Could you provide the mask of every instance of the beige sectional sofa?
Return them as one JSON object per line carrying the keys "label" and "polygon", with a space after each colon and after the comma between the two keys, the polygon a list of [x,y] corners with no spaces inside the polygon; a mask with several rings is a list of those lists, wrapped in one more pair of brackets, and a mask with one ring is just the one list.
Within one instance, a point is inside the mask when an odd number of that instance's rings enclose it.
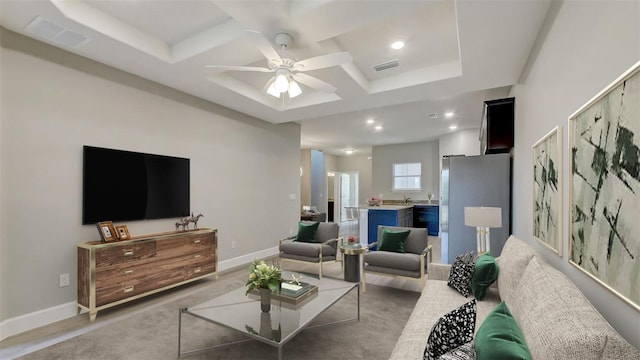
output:
{"label": "beige sectional sofa", "polygon": [[[489,312],[504,299],[522,332],[533,359],[548,360],[635,359],[640,359],[640,350],[632,346],[614,330],[567,277],[547,263],[527,244],[511,235],[497,261],[500,269],[496,286],[492,286],[484,299],[477,302],[476,331]],[[450,265],[430,264],[424,289],[391,355],[391,359],[398,360],[422,359],[431,328],[441,316],[471,300],[473,295],[466,298],[447,285]]]}

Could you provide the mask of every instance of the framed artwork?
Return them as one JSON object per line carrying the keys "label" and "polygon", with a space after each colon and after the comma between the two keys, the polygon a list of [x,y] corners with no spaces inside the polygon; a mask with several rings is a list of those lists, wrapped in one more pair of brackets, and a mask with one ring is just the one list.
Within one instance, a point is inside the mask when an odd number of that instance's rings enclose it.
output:
{"label": "framed artwork", "polygon": [[101,237],[102,242],[106,242],[117,241],[117,234],[115,229],[111,221],[106,221],[102,222],[96,223]]}
{"label": "framed artwork", "polygon": [[126,240],[130,239],[131,236],[130,235],[128,229],[126,225],[119,225],[115,227],[117,235],[119,240]]}
{"label": "framed artwork", "polygon": [[569,117],[570,169],[569,200],[570,204],[569,245],[569,262],[587,274],[635,308],[640,311],[640,208],[640,62],[638,62],[592,99]]}
{"label": "framed artwork", "polygon": [[557,126],[532,146],[533,184],[533,236],[561,256],[562,252],[561,221],[561,175],[562,171],[561,164],[561,128]]}

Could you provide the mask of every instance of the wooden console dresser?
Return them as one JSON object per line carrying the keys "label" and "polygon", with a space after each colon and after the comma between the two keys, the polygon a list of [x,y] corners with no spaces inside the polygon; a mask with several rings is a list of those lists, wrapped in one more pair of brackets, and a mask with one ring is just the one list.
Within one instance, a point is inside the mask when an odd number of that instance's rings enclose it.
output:
{"label": "wooden console dresser", "polygon": [[99,241],[81,243],[77,245],[77,264],[78,268],[77,291],[77,299],[78,313],[83,309],[87,310],[91,321],[95,320],[98,311],[212,275],[217,275],[217,230],[204,228],[180,232],[171,232],[132,237],[130,240],[104,243]]}

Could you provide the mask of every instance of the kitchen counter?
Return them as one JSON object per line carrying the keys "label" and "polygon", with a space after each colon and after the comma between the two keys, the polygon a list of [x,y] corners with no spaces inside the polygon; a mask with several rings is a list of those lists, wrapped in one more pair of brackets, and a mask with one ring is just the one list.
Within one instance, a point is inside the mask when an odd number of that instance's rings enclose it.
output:
{"label": "kitchen counter", "polygon": [[404,209],[413,208],[414,204],[398,205],[386,205],[384,204],[380,206],[375,206],[361,205],[360,204],[359,209],[378,210],[400,210]]}

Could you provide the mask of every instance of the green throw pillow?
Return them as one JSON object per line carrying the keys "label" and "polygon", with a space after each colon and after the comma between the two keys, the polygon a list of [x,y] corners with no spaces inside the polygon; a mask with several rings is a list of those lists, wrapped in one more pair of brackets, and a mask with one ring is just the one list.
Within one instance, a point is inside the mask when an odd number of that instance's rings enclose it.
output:
{"label": "green throw pillow", "polygon": [[378,246],[378,250],[383,251],[388,251],[393,252],[404,253],[404,244],[411,230],[393,231],[386,229],[388,228],[383,228],[381,235],[380,245]]}
{"label": "green throw pillow", "polygon": [[471,288],[474,295],[477,300],[482,300],[485,296],[491,284],[498,279],[499,268],[494,257],[489,253],[484,253],[476,260],[475,267],[471,281]]}
{"label": "green throw pillow", "polygon": [[298,233],[294,241],[301,242],[316,242],[316,234],[319,224],[319,222],[308,223],[300,222],[299,223]]}
{"label": "green throw pillow", "polygon": [[530,360],[531,356],[522,333],[504,301],[502,301],[487,316],[478,329],[475,340],[476,360]]}

